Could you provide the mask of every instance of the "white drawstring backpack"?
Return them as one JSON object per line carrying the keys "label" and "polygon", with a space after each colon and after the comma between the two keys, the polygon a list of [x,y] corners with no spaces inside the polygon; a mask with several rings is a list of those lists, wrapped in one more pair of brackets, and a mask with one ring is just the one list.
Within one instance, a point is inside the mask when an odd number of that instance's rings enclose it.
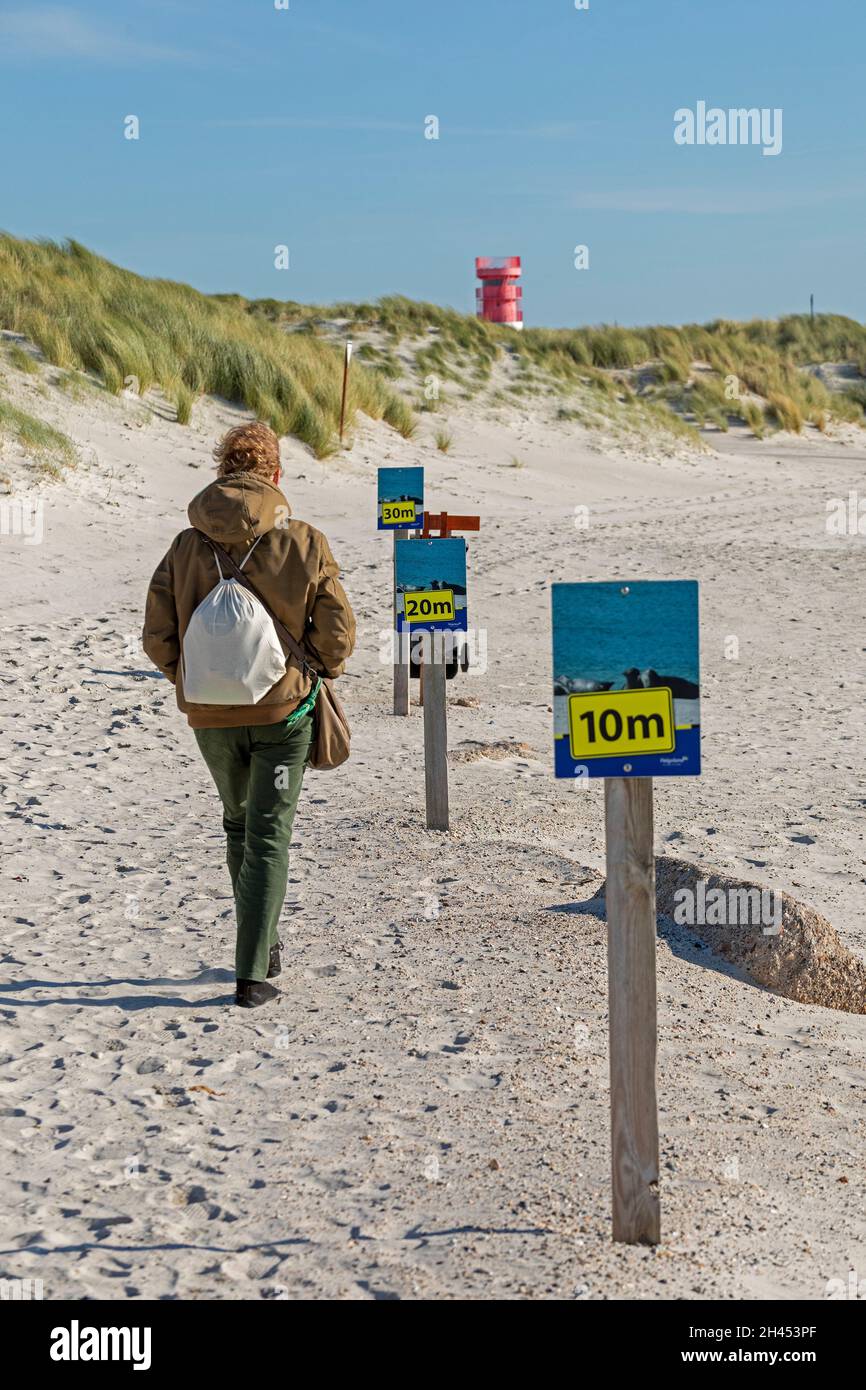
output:
{"label": "white drawstring backpack", "polygon": [[[286,673],[286,660],[271,616],[259,599],[234,578],[224,578],[217,554],[213,552],[220,580],[192,614],[183,639],[182,656],[183,694],[189,703],[211,705],[249,705],[257,703]],[[240,563],[241,570],[258,544],[259,537]]]}

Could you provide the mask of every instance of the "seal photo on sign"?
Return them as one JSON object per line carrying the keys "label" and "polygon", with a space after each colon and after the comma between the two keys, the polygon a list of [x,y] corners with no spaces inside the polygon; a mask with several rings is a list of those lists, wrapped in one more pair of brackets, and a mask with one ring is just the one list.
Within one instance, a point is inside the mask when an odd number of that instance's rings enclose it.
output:
{"label": "seal photo on sign", "polygon": [[577,693],[587,693],[602,692],[612,689],[613,681],[601,681],[579,678],[572,678],[565,676],[558,676],[554,682],[554,693],[562,695]]}
{"label": "seal photo on sign", "polygon": [[682,700],[693,700],[698,699],[700,694],[699,685],[686,679],[677,676],[659,675],[654,669],[650,668],[646,671],[644,685],[648,688],[669,688],[674,698]]}

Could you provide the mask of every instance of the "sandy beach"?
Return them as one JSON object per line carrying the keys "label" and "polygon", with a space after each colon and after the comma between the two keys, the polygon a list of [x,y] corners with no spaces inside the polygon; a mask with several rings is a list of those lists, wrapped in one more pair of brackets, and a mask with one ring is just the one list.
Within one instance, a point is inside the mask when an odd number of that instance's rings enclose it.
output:
{"label": "sandy beach", "polygon": [[[656,782],[656,851],[785,891],[822,913],[860,960],[866,958],[863,751],[863,536],[827,533],[826,503],[863,486],[866,440],[852,427],[756,440],[741,430],[707,433],[708,452],[621,447],[535,406],[447,408],[452,452],[438,453],[429,416],[412,442],[359,419],[353,448],[321,463],[293,440],[283,440],[284,491],[296,514],[327,532],[359,621],[358,651],[340,688],[353,724],[353,759],[342,771],[308,774],[298,814],[283,927],[286,963],[279,1004],[250,1016],[231,1006],[234,923],[216,797],[169,686],[137,646],[148,578],[212,471],[209,449],[240,411],[206,398],[183,429],[154,401],[59,393],[49,368],[40,413],[74,439],[82,462],[62,479],[30,485],[30,464],[8,444],[2,458],[13,492],[41,502],[43,540],[2,536],[5,962],[0,993],[2,1278],[42,1278],[46,1298],[310,1299],[821,1299],[854,1268],[865,1281],[866,1019],[762,991],[683,928],[661,920],[658,938],[662,1243],[653,1249],[610,1242],[605,923],[596,895],[605,873],[601,786],[557,784],[552,775],[550,581],[694,577],[701,583],[703,776]],[[487,631],[488,667],[449,683],[452,831],[425,831],[421,715],[394,719],[382,637],[391,619],[391,538],[376,531],[376,467],[424,464],[427,506],[482,515],[481,533],[469,539],[468,622]],[[36,385],[9,374],[22,403]]]}

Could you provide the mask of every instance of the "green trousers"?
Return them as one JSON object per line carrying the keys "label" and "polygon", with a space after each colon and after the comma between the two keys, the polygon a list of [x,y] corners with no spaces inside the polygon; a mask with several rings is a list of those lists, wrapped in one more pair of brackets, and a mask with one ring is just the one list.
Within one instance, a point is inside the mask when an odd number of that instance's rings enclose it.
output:
{"label": "green trousers", "polygon": [[269,950],[278,941],[278,924],[284,902],[288,875],[288,860],[293,824],[313,734],[313,714],[306,714],[293,723],[194,730],[196,740],[218,790],[223,808],[223,824],[227,839],[227,861],[234,894],[237,921],[236,978],[261,981],[267,977]]}

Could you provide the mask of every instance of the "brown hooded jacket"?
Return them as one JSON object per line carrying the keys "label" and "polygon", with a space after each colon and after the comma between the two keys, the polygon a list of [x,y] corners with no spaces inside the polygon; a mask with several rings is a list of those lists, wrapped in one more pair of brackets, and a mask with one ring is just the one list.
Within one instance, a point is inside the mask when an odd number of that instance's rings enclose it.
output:
{"label": "brown hooded jacket", "polygon": [[239,563],[257,538],[262,537],[243,569],[275,614],[310,652],[311,664],[326,676],[339,676],[355,645],[355,621],[325,535],[307,524],[291,518],[291,508],[280,490],[258,475],[246,472],[216,479],[193,499],[187,511],[192,527],[179,533],[153,575],[148,593],[142,641],[146,654],[176,687],[177,703],[194,729],[277,723],[293,711],[308,692],[308,682],[294,663],[287,663],[286,673],[255,705],[235,706],[194,705],[183,699],[181,652],[184,633],[194,611],[220,579],[212,550],[197,532],[202,531],[224,546]]}

